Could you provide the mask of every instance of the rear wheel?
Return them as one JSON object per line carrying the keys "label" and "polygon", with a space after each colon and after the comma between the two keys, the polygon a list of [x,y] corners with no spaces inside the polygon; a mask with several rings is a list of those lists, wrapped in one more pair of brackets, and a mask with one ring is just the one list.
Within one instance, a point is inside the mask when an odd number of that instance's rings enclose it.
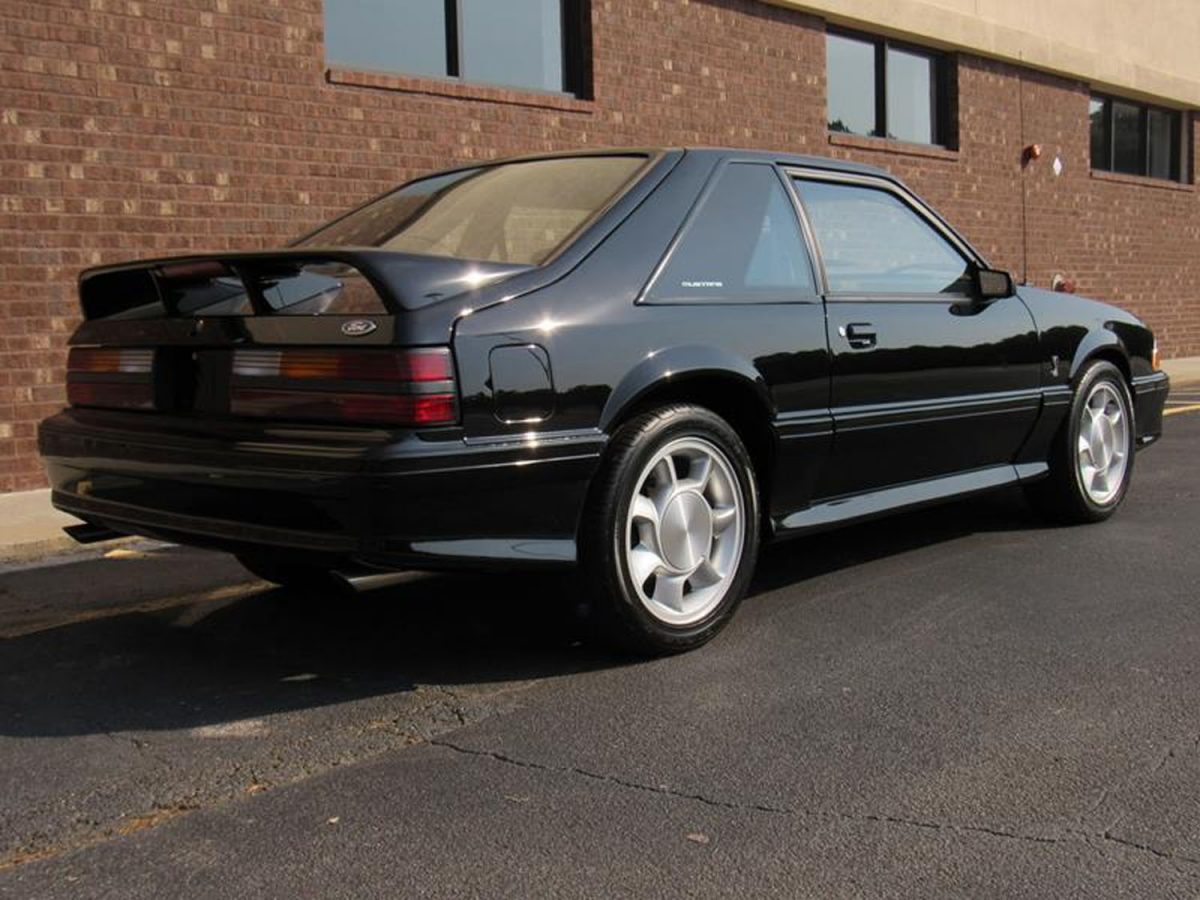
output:
{"label": "rear wheel", "polygon": [[1069,415],[1056,438],[1049,461],[1050,473],[1047,478],[1028,487],[1027,492],[1035,507],[1055,520],[1070,523],[1096,522],[1108,518],[1123,501],[1131,479],[1134,461],[1134,425],[1130,395],[1122,373],[1109,362],[1098,360],[1089,364],[1080,375]]}
{"label": "rear wheel", "polygon": [[631,420],[614,435],[609,456],[593,490],[581,543],[581,560],[595,619],[619,646],[644,654],[665,654],[691,649],[711,639],[727,622],[748,587],[759,544],[759,511],[753,466],[739,435],[721,418],[700,406],[678,404],[648,412]]}

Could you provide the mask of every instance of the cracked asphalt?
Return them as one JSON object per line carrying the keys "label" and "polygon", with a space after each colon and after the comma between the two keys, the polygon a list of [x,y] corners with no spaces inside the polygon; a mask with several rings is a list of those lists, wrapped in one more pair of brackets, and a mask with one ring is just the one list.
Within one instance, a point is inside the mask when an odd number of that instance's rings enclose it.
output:
{"label": "cracked asphalt", "polygon": [[1040,524],[1015,491],[927,510],[771,548],[733,625],[709,647],[683,657],[635,663],[590,646],[575,624],[571,579],[547,576],[415,576],[408,584],[356,598],[300,597],[256,582],[223,556],[150,544],[0,573],[0,897],[373,896],[1200,897],[1200,561],[1197,557],[1200,414],[1169,418],[1166,439],[1137,458],[1134,486],[1123,510],[1105,525],[1065,529]]}

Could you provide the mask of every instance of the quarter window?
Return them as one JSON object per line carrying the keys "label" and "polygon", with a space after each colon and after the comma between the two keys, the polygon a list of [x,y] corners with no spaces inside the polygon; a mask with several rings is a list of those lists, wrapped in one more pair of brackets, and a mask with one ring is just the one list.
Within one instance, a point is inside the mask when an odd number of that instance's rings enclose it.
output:
{"label": "quarter window", "polygon": [[816,292],[812,266],[802,236],[795,208],[773,166],[735,163],[726,167],[693,216],[650,293],[650,300],[701,301],[752,299],[762,301],[794,299],[798,295],[813,296]]}
{"label": "quarter window", "polygon": [[901,294],[962,293],[968,289],[968,261],[913,208],[888,191],[860,185],[798,179],[797,186],[820,248],[830,293],[872,293]]}
{"label": "quarter window", "polygon": [[882,137],[916,143],[951,145],[949,102],[949,62],[944,55],[927,49],[898,44],[873,36],[830,30],[827,37],[828,129],[833,132]]}
{"label": "quarter window", "polygon": [[1093,96],[1090,101],[1089,110],[1091,137],[1091,163],[1092,169],[1178,181],[1185,179],[1185,144],[1183,116],[1181,112],[1109,97]]}
{"label": "quarter window", "polygon": [[587,0],[429,0],[325,0],[325,35],[327,64],[353,68],[452,78],[527,89],[587,95]]}

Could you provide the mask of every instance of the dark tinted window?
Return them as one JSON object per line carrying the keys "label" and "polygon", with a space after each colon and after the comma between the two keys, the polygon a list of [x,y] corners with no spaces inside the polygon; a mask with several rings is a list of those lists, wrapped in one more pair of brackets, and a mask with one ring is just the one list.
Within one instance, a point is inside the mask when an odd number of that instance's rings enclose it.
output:
{"label": "dark tinted window", "polygon": [[817,181],[798,180],[797,184],[821,252],[831,293],[934,293],[966,291],[967,260],[925,219],[891,192],[863,186]]}
{"label": "dark tinted window", "polygon": [[651,300],[787,299],[816,293],[811,264],[802,238],[794,206],[774,169],[768,165],[734,164],[726,167],[690,222],[651,291]]}
{"label": "dark tinted window", "polygon": [[882,38],[861,34],[832,31],[827,34],[828,125],[830,131],[875,136],[917,143],[951,145],[948,59],[940,53],[906,45],[899,45]]}
{"label": "dark tinted window", "polygon": [[326,59],[332,65],[476,81],[532,89],[587,94],[586,53],[588,0],[352,0],[325,0]]}
{"label": "dark tinted window", "polygon": [[1108,97],[1093,96],[1090,101],[1089,112],[1091,135],[1091,164],[1093,169],[1173,180],[1187,179],[1187,148],[1191,143],[1185,133],[1185,118],[1181,112]]}
{"label": "dark tinted window", "polygon": [[1147,114],[1148,144],[1147,174],[1152,177],[1168,179],[1173,177],[1174,158],[1177,142],[1175,126],[1178,116],[1161,109],[1150,109]]}
{"label": "dark tinted window", "polygon": [[575,232],[622,190],[646,163],[644,156],[592,156],[540,160],[505,164],[443,175],[414,182],[377,200],[301,240],[298,247],[367,246],[417,254],[524,264],[540,264],[571,238]]}
{"label": "dark tinted window", "polygon": [[875,80],[875,46],[871,42],[831,33],[827,41],[828,107],[829,127],[830,131],[863,135],[876,135]]}
{"label": "dark tinted window", "polygon": [[1130,174],[1144,174],[1144,161],[1142,155],[1144,147],[1141,126],[1141,112],[1138,107],[1128,103],[1114,102],[1113,107],[1113,167],[1114,171]]}
{"label": "dark tinted window", "polygon": [[1111,147],[1108,140],[1107,123],[1106,119],[1107,109],[1105,101],[1097,98],[1091,98],[1089,105],[1089,115],[1091,138],[1091,153],[1092,167],[1096,169],[1107,170],[1111,169]]}

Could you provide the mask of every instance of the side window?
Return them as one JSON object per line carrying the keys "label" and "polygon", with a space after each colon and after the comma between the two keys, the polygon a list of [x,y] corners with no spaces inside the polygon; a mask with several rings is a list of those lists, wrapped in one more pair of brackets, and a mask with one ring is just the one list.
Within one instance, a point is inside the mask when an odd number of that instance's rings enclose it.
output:
{"label": "side window", "polygon": [[890,192],[866,186],[799,179],[795,182],[819,244],[830,293],[884,293],[917,294],[966,292],[969,282],[968,261],[916,211]]}
{"label": "side window", "polygon": [[726,167],[689,222],[682,237],[648,295],[651,301],[786,300],[815,294],[813,271],[793,205],[773,166],[737,162]]}

